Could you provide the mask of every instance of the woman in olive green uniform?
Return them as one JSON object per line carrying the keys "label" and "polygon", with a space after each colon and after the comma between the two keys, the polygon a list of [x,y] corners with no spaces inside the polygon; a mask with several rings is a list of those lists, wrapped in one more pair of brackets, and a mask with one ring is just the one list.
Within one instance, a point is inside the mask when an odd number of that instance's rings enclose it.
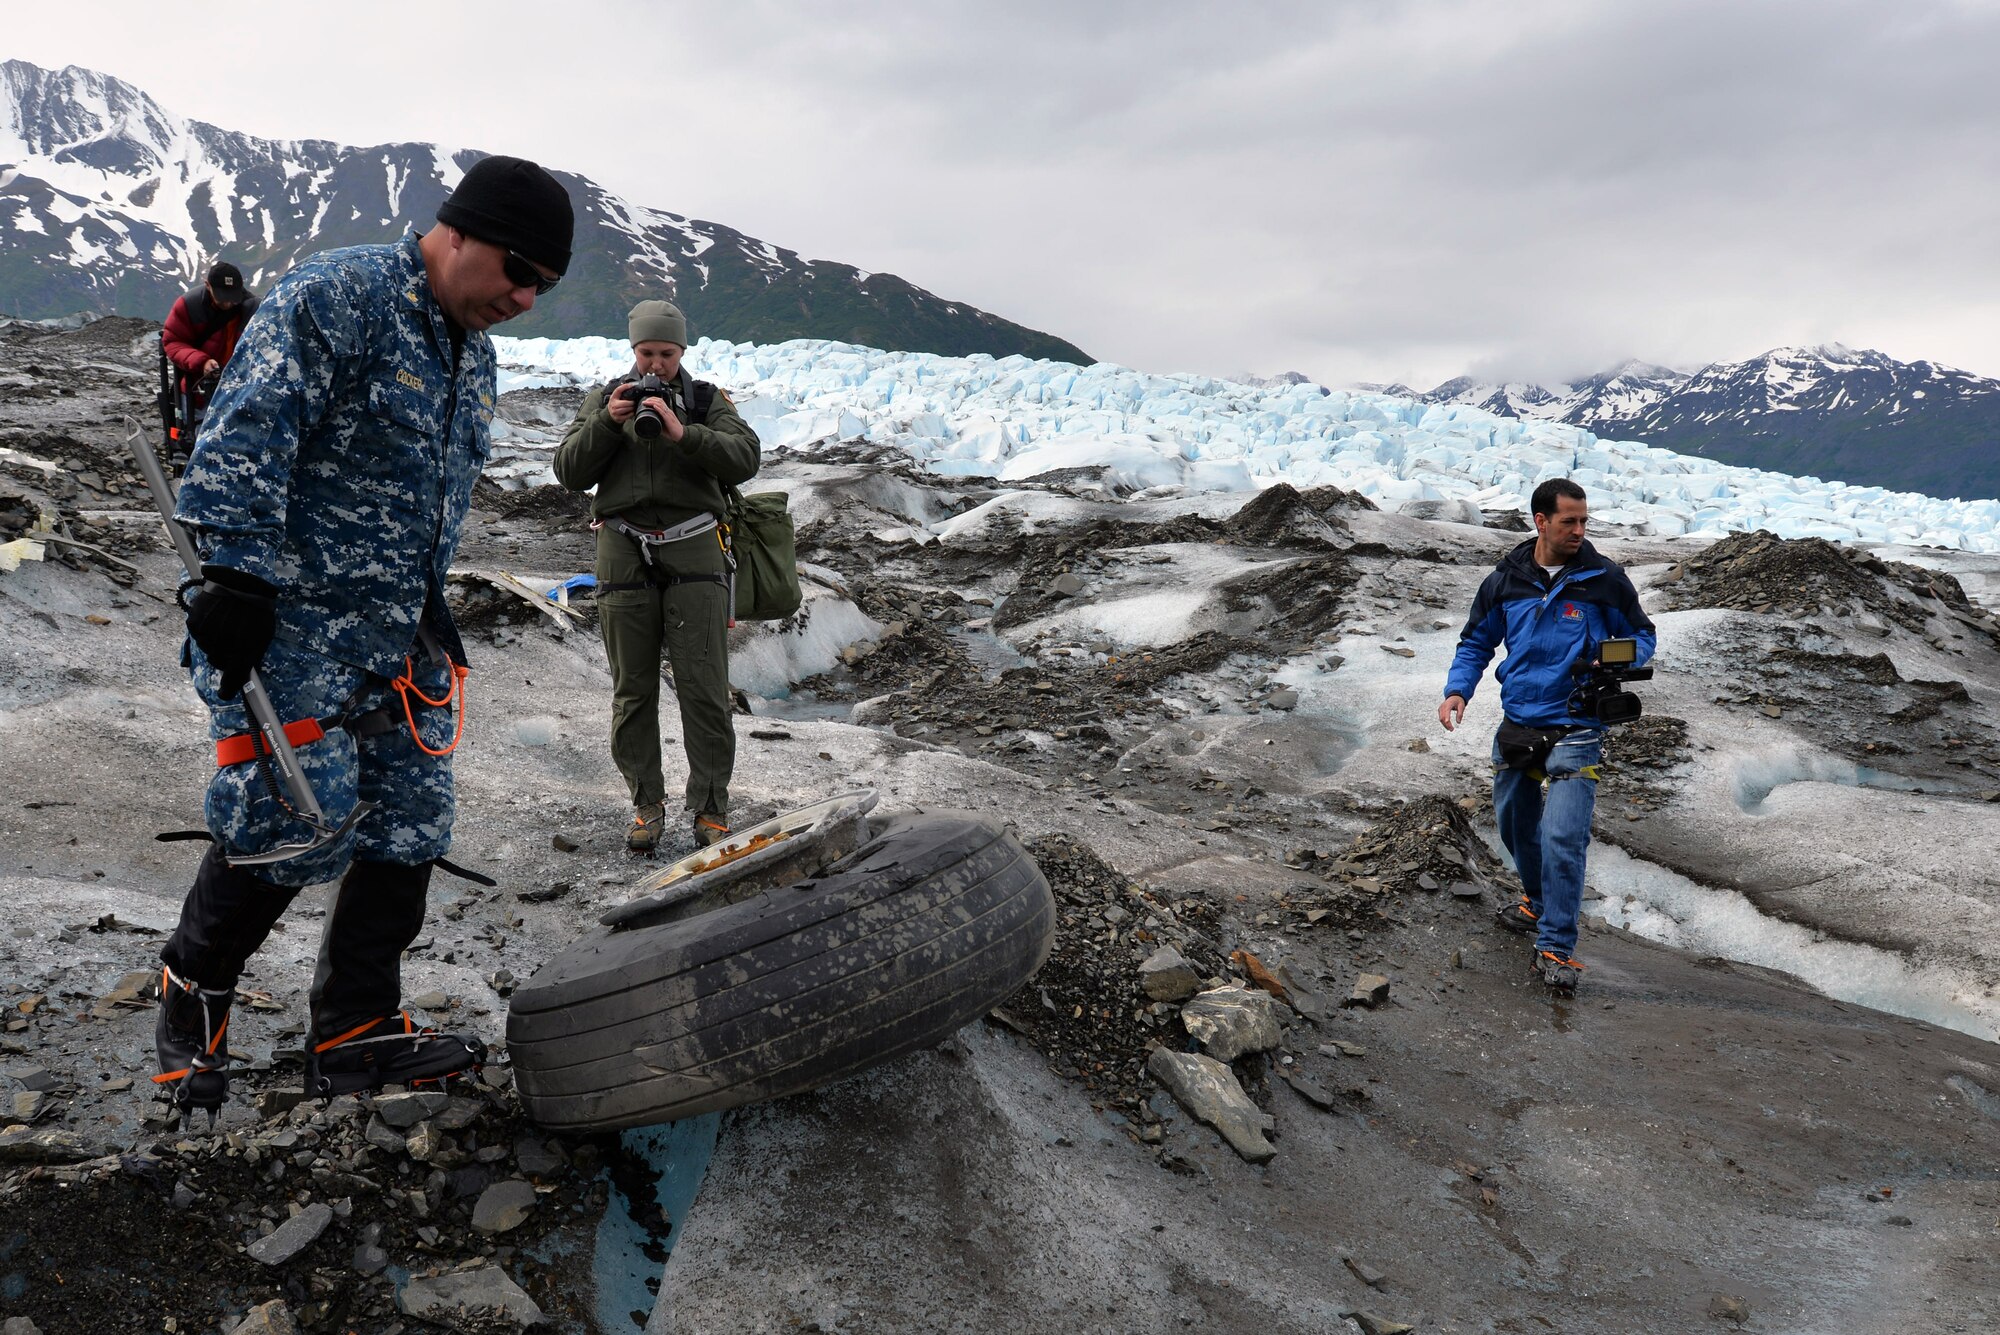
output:
{"label": "woman in olive green uniform", "polygon": [[597,532],[597,603],[613,681],[612,755],[630,790],[635,812],[627,847],[649,853],[658,843],[664,820],[665,781],[662,769],[659,712],[662,649],[671,665],[688,762],[685,802],[698,841],[709,844],[727,833],[728,789],[735,755],[726,641],[731,610],[728,560],[716,520],[725,510],[724,488],[754,477],[760,463],[759,440],[723,393],[688,376],[680,364],[687,344],[687,320],[672,303],[654,300],[633,307],[627,327],[635,358],[633,372],[588,394],[555,456],[555,476],[569,490],[597,489],[591,508]]}

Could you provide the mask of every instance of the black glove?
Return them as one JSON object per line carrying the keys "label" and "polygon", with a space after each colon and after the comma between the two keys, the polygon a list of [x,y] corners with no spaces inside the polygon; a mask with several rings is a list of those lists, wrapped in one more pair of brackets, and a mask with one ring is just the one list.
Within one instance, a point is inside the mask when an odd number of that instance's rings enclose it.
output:
{"label": "black glove", "polygon": [[223,566],[204,564],[201,568],[203,582],[192,588],[187,599],[187,631],[213,666],[221,672],[220,695],[225,700],[239,695],[250,673],[258,667],[275,633],[277,589],[261,578]]}

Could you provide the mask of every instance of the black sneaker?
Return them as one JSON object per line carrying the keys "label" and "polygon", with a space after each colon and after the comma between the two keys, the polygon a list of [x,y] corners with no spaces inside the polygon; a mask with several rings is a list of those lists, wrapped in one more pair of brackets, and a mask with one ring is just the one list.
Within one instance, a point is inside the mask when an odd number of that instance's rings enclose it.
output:
{"label": "black sneaker", "polygon": [[1577,987],[1584,965],[1573,958],[1567,958],[1550,951],[1538,950],[1530,966],[1547,988],[1562,993],[1572,993]]}
{"label": "black sneaker", "polygon": [[325,1098],[378,1089],[386,1085],[409,1085],[443,1081],[447,1076],[478,1070],[486,1054],[483,1042],[416,1026],[406,1012],[374,1019],[312,1046],[306,1057],[306,1089],[308,1096]]}
{"label": "black sneaker", "polygon": [[225,1040],[234,989],[203,989],[191,980],[180,979],[163,965],[155,1036],[160,1072],[152,1078],[185,1122],[192,1109],[206,1110],[211,1126],[226,1097],[229,1055]]}
{"label": "black sneaker", "polygon": [[1524,933],[1534,932],[1538,927],[1538,915],[1531,909],[1529,899],[1524,894],[1517,902],[1506,905],[1496,911],[1497,920],[1509,930]]}

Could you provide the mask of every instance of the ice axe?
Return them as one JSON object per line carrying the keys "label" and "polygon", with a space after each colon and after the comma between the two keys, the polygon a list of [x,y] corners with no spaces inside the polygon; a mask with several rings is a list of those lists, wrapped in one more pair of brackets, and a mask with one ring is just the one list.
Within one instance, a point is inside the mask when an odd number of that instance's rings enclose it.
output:
{"label": "ice axe", "polygon": [[[263,853],[225,856],[232,866],[264,866],[283,862],[313,852],[341,838],[375,805],[359,798],[347,818],[336,826],[328,822],[257,671],[250,672],[241,693],[253,723],[264,742],[258,763],[272,765],[283,785],[293,816],[312,832],[306,841],[283,844]],[[143,439],[142,425],[128,417],[132,429],[126,439],[189,578],[200,581],[200,558],[189,535],[174,518],[175,494],[155,453]]]}

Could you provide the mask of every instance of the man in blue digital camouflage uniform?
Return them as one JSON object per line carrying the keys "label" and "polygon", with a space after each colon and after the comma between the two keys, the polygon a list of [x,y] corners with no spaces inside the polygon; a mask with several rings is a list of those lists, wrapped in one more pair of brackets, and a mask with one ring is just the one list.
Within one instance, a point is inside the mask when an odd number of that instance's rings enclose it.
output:
{"label": "man in blue digital camouflage uniform", "polygon": [[[400,955],[420,931],[431,868],[449,849],[455,808],[450,758],[464,657],[444,599],[445,579],[489,445],[495,394],[495,356],[485,330],[528,311],[568,268],[574,220],[565,189],[536,163],[494,156],[473,165],[437,212],[439,227],[389,243],[314,255],[280,280],[249,325],[217,388],[181,487],[176,518],[196,535],[204,578],[190,590],[185,665],[210,714],[219,763],[205,800],[211,846],[165,948],[157,1078],[179,1108],[218,1109],[226,1091],[228,1007],[241,970],[300,887],[340,877],[313,984],[306,1089],[321,1096],[438,1077],[475,1067],[484,1054],[477,1042],[417,1027],[400,1009]],[[251,670],[260,673],[330,827],[338,827],[362,801],[374,804],[350,830],[305,855],[251,869],[229,861],[300,841],[304,833],[255,740],[240,692]]]}
{"label": "man in blue digital camouflage uniform", "polygon": [[1637,665],[1651,659],[1657,636],[1626,573],[1587,542],[1588,506],[1584,488],[1566,478],[1541,482],[1530,499],[1537,536],[1516,546],[1481,583],[1460,639],[1437,714],[1445,729],[1455,731],[1496,648],[1504,644],[1507,654],[1497,671],[1503,717],[1492,751],[1496,824],[1521,878],[1524,895],[1498,912],[1503,925],[1535,938],[1531,967],[1544,985],[1561,994],[1575,990],[1583,967],[1574,954],[1605,726],[1595,716],[1577,713],[1578,668],[1594,662],[1605,639],[1634,639]]}

